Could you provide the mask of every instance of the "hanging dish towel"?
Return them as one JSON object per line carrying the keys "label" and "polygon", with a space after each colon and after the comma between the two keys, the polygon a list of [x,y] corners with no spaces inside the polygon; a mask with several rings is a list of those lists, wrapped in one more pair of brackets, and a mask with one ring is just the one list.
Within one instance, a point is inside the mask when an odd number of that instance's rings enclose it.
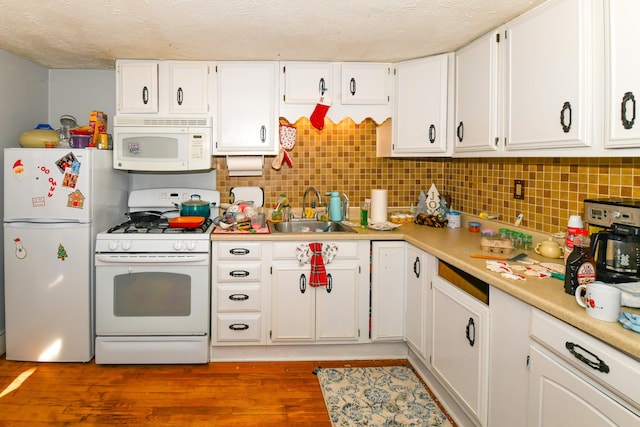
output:
{"label": "hanging dish towel", "polygon": [[296,248],[296,257],[302,264],[311,263],[310,278],[309,283],[311,287],[327,286],[328,282],[325,264],[329,264],[336,256],[338,249],[334,244],[324,244],[317,242],[300,245]]}

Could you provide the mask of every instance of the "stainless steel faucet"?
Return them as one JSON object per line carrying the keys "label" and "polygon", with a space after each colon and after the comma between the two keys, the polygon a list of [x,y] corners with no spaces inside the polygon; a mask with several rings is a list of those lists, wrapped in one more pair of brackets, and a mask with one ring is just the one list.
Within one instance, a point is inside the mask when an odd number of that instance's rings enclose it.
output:
{"label": "stainless steel faucet", "polygon": [[350,220],[349,219],[349,199],[346,194],[343,193],[341,197],[342,197],[342,219],[346,221]]}
{"label": "stainless steel faucet", "polygon": [[307,195],[310,191],[315,193],[316,196],[318,200],[317,208],[323,205],[322,203],[322,199],[321,194],[315,187],[310,187],[305,190],[303,194],[302,207],[302,213],[301,218],[305,218],[306,199]]}

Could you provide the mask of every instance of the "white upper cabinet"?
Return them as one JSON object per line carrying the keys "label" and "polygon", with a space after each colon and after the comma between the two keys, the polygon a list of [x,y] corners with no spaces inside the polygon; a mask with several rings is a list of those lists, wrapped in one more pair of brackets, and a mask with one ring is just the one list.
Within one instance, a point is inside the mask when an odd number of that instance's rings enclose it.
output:
{"label": "white upper cabinet", "polygon": [[282,101],[286,104],[301,104],[314,105],[319,102],[321,98],[330,99],[334,96],[333,83],[333,67],[331,63],[315,62],[293,62],[289,63],[281,63],[281,68],[284,78]]}
{"label": "white upper cabinet", "polygon": [[343,63],[341,66],[341,99],[343,104],[388,104],[390,100],[389,89],[390,64],[382,63]]}
{"label": "white upper cabinet", "polygon": [[217,121],[218,131],[214,154],[219,155],[272,155],[277,154],[278,146],[278,121],[277,112],[278,76],[278,62],[222,62],[217,64]]}
{"label": "white upper cabinet", "polygon": [[209,110],[209,94],[208,87],[209,75],[211,71],[208,63],[176,61],[168,63],[169,79],[169,83],[167,86],[169,89],[168,97],[169,103],[169,109],[171,113],[191,114],[206,114]]}
{"label": "white upper cabinet", "polygon": [[118,60],[116,64],[117,92],[116,90],[117,114],[178,114],[205,115],[209,113],[212,95],[212,86],[210,79],[211,63],[204,61],[180,61]]}
{"label": "white upper cabinet", "polygon": [[522,152],[528,150],[540,156],[540,149],[573,148],[566,154],[575,153],[575,148],[590,147],[602,137],[602,77],[598,67],[602,32],[599,25],[595,25],[597,0],[551,0],[506,24],[506,95],[505,100],[506,124],[506,151],[515,151],[517,156],[527,155]]}
{"label": "white upper cabinet", "polygon": [[158,113],[158,61],[126,60],[118,60],[116,64],[117,91],[116,92],[117,114],[138,113]]}
{"label": "white upper cabinet", "polygon": [[606,5],[607,27],[606,36],[608,86],[607,91],[607,131],[606,148],[640,147],[640,124],[636,119],[638,109],[637,105],[640,100],[640,58],[637,54],[637,43],[640,38],[640,3],[636,0],[607,0]]}
{"label": "white upper cabinet", "polygon": [[504,133],[500,127],[502,123],[502,116],[500,108],[501,80],[499,65],[502,41],[503,29],[501,28],[486,34],[468,45],[455,52],[455,93],[454,150],[457,155],[494,155],[500,148]]}
{"label": "white upper cabinet", "polygon": [[415,156],[427,156],[450,155],[448,140],[447,121],[449,114],[449,63],[454,57],[450,54],[443,54],[430,57],[398,63],[395,68],[394,82],[395,86],[395,105],[393,118],[390,124],[393,128],[393,139],[391,155],[404,157]]}

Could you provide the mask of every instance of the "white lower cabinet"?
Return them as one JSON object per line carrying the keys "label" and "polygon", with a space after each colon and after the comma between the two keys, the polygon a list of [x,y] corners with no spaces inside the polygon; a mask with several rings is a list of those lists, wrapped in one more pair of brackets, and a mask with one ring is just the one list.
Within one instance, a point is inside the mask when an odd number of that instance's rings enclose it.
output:
{"label": "white lower cabinet", "polygon": [[405,243],[401,241],[372,241],[371,246],[372,257],[371,290],[371,341],[399,341],[403,340],[404,322],[405,292]]}
{"label": "white lower cabinet", "polygon": [[430,282],[430,272],[434,263],[434,257],[411,244],[407,244],[406,249],[405,264],[406,268],[405,272],[406,282],[405,307],[405,341],[413,351],[423,359],[428,361],[428,356],[430,352],[430,340],[428,340],[426,335],[429,330],[430,320],[427,301]]}
{"label": "white lower cabinet", "polygon": [[266,243],[239,241],[233,242],[213,242],[212,263],[212,345],[253,345],[266,343],[265,311],[268,306],[269,291],[268,280],[268,264],[270,243]]}
{"label": "white lower cabinet", "polygon": [[311,242],[273,242],[273,259],[271,283],[271,318],[270,339],[271,343],[353,342],[368,341],[369,273],[368,265],[369,255],[369,241],[364,241],[322,243],[333,244],[338,249],[334,260],[325,265],[329,286],[310,287],[311,264],[301,264],[296,257],[296,247],[307,245]]}
{"label": "white lower cabinet", "polygon": [[459,403],[466,412],[482,426],[487,426],[489,331],[489,307],[471,296],[438,275],[434,275],[432,282],[432,329],[433,333],[431,353],[431,367],[434,374]]}
{"label": "white lower cabinet", "polygon": [[554,318],[534,309],[532,314],[530,361],[528,426],[535,426],[640,426],[640,390],[637,385],[640,381],[640,371],[638,362],[588,335]]}
{"label": "white lower cabinet", "polygon": [[495,427],[508,427],[526,425],[528,397],[528,382],[529,336],[531,307],[526,303],[492,286],[490,292],[489,380],[489,404],[488,425]]}

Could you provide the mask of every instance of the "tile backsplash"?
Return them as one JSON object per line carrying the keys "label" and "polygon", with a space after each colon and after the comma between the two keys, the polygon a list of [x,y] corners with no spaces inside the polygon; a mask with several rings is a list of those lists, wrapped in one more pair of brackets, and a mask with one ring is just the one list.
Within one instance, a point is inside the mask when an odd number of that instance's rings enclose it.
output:
{"label": "tile backsplash", "polygon": [[[265,190],[265,205],[271,206],[281,193],[287,194],[292,207],[301,207],[304,189],[315,186],[323,195],[328,191],[338,191],[347,195],[352,206],[357,206],[370,196],[371,189],[388,188],[388,203],[390,207],[416,205],[421,190],[426,191],[433,182],[441,194],[450,194],[453,209],[476,215],[482,212],[497,213],[503,221],[512,223],[520,212],[524,215],[523,226],[542,232],[553,233],[565,229],[568,217],[573,214],[583,214],[583,199],[608,197],[640,198],[640,158],[521,158],[513,159],[491,158],[486,159],[414,158],[393,159],[376,157],[376,123],[369,118],[358,124],[349,119],[334,123],[326,118],[324,130],[318,132],[306,117],[292,123],[297,129],[296,145],[289,153],[293,162],[292,168],[283,163],[281,170],[272,169],[271,164],[274,157],[266,157],[263,176],[255,177],[229,177],[224,158],[217,158],[217,186],[224,200],[232,186],[262,186]],[[524,181],[524,198],[520,200],[513,198],[513,182],[516,178]],[[280,123],[289,124],[284,118]]]}

